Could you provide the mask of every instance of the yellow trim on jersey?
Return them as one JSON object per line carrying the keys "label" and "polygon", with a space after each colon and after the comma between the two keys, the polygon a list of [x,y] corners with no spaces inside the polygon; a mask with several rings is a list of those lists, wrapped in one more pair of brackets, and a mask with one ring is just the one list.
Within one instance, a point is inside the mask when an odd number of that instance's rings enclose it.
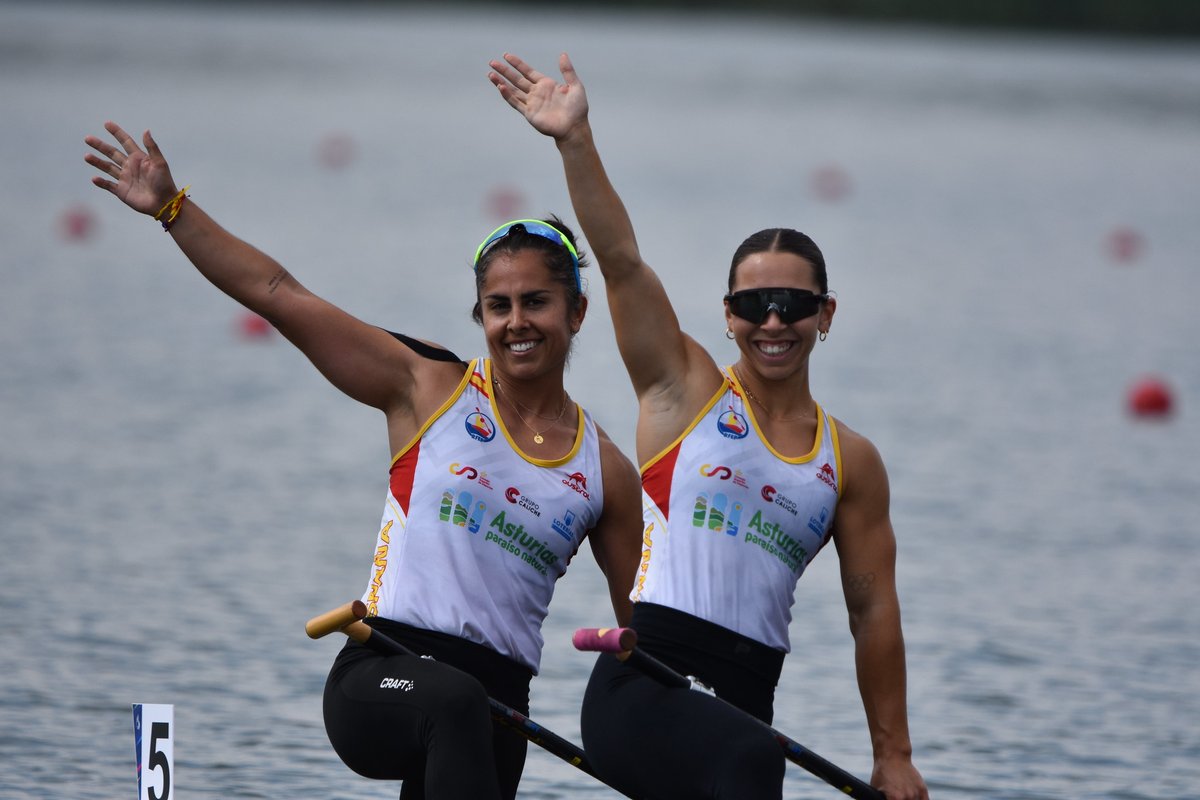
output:
{"label": "yellow trim on jersey", "polygon": [[819,453],[824,433],[824,415],[819,404],[816,405],[817,419],[816,433],[813,446],[808,453],[795,457],[785,456],[775,449],[764,433],[759,425],[751,402],[749,402],[748,394],[741,384],[732,368],[726,368],[727,379],[731,380],[734,387],[744,399],[744,406],[751,422],[760,440],[769,451],[777,458],[786,463],[793,464],[801,464],[809,462]]}
{"label": "yellow trim on jersey", "polygon": [[[510,434],[496,403],[492,402],[492,407],[495,413],[497,425],[514,451],[524,460],[536,466],[543,467],[555,467],[567,463],[577,454],[584,440],[584,411],[576,402],[577,416],[577,427],[574,444],[567,454],[557,459],[542,459],[531,456],[524,452],[516,443]],[[491,363],[489,358],[485,363],[485,374],[488,386],[492,386]]]}
{"label": "yellow trim on jersey", "polygon": [[[842,471],[843,465],[838,430],[835,418],[829,415],[828,419],[832,443],[834,451],[838,485],[837,486],[837,494],[839,501],[842,496],[845,482],[845,478]],[[823,410],[821,415],[825,416]]]}
{"label": "yellow trim on jersey", "polygon": [[675,447],[693,430],[725,393],[728,388],[727,379],[683,431],[666,447],[640,467],[640,474],[643,474]]}
{"label": "yellow trim on jersey", "polygon": [[429,427],[456,402],[463,392],[475,373],[476,364],[480,359],[475,359],[469,365],[463,377],[456,388],[442,405],[423,424],[415,435],[398,452],[391,461],[390,466],[394,466],[399,459],[420,440]]}

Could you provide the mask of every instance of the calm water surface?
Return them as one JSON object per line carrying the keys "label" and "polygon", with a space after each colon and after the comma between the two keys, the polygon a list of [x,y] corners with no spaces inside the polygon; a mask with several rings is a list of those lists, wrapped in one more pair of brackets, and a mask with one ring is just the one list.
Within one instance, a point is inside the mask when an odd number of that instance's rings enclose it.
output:
{"label": "calm water surface", "polygon": [[[363,318],[477,355],[483,339],[470,320],[469,254],[499,219],[556,211],[572,219],[554,146],[531,133],[485,81],[486,60],[511,49],[546,67],[565,48],[587,82],[599,142],[687,330],[729,361],[719,305],[729,254],[747,233],[774,224],[803,228],[823,245],[840,305],[832,334],[814,358],[815,393],[828,409],[875,441],[890,468],[909,661],[911,724],[917,759],[937,798],[1200,798],[1200,592],[1196,589],[1200,383],[1198,354],[1200,54],[1180,46],[833,27],[755,19],[570,14],[543,10],[470,11],[0,4],[0,142],[7,157],[0,207],[0,513],[0,797],[133,797],[132,702],[175,703],[177,788],[181,797],[390,798],[399,787],[353,776],[327,745],[318,695],[338,641],[308,641],[302,622],[362,591],[390,460],[381,417],[340,396],[284,341],[240,336],[240,309],[197,276],[158,228],[89,186],[82,139],[108,119],[155,132],[181,184],[226,226],[281,259],[311,288]],[[864,776],[871,762],[832,554],[801,581],[776,724],[826,757]],[[548,646],[532,702],[536,719],[578,741],[577,705],[592,661],[567,644],[574,627],[607,622],[602,581],[585,551],[562,583],[545,630]],[[568,384],[624,447],[632,445],[633,401],[615,351],[598,276]],[[523,798],[608,798],[614,794],[540,752],[530,752]],[[1124,412],[1128,388],[1147,373],[1168,381],[1178,412],[1165,422],[1133,419]],[[834,797],[833,789],[793,768],[787,797]],[[338,142],[351,144],[348,164],[331,166],[326,154]],[[1124,230],[1133,250],[1116,256],[1110,242]],[[68,236],[70,218],[93,223],[79,239]]]}

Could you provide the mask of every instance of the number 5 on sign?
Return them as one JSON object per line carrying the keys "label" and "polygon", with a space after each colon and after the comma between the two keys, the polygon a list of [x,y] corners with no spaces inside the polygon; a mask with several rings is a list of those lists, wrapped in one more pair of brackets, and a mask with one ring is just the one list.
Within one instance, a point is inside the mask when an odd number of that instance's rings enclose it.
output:
{"label": "number 5 on sign", "polygon": [[135,744],[137,760],[138,800],[172,800],[173,778],[173,704],[133,704]]}

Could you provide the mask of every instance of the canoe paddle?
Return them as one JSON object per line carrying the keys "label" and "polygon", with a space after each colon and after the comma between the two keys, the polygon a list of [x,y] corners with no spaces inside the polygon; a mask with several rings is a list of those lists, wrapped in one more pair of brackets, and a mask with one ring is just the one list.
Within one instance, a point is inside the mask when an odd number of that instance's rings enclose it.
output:
{"label": "canoe paddle", "polygon": [[[309,620],[304,629],[310,638],[317,639],[338,631],[384,655],[405,655],[419,657],[417,653],[379,631],[372,628],[362,621],[367,612],[365,604],[358,599]],[[598,776],[590,764],[583,749],[538,724],[520,712],[494,699],[489,697],[490,712],[493,719],[555,756],[611,787],[608,783]]]}
{"label": "canoe paddle", "polygon": [[[700,690],[733,708],[737,707],[718,697],[693,678],[685,676],[638,648],[636,631],[630,628],[602,629],[587,628],[577,630],[572,640],[578,650],[613,653],[619,659],[641,670],[649,676],[670,687]],[[886,800],[883,793],[798,743],[752,715],[742,712],[770,732],[783,749],[786,758],[853,798],[868,800]]]}

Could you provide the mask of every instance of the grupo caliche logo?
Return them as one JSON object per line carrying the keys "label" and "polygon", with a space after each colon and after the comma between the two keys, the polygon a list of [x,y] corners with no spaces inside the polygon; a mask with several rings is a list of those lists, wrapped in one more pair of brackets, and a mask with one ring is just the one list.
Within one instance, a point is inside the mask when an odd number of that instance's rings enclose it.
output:
{"label": "grupo caliche logo", "polygon": [[786,510],[794,516],[798,513],[797,502],[780,493],[774,486],[767,484],[762,487],[761,492],[763,499]]}
{"label": "grupo caliche logo", "polygon": [[541,516],[540,505],[531,498],[524,494],[516,487],[509,486],[505,492],[505,497],[509,502],[529,511],[539,518]]}

